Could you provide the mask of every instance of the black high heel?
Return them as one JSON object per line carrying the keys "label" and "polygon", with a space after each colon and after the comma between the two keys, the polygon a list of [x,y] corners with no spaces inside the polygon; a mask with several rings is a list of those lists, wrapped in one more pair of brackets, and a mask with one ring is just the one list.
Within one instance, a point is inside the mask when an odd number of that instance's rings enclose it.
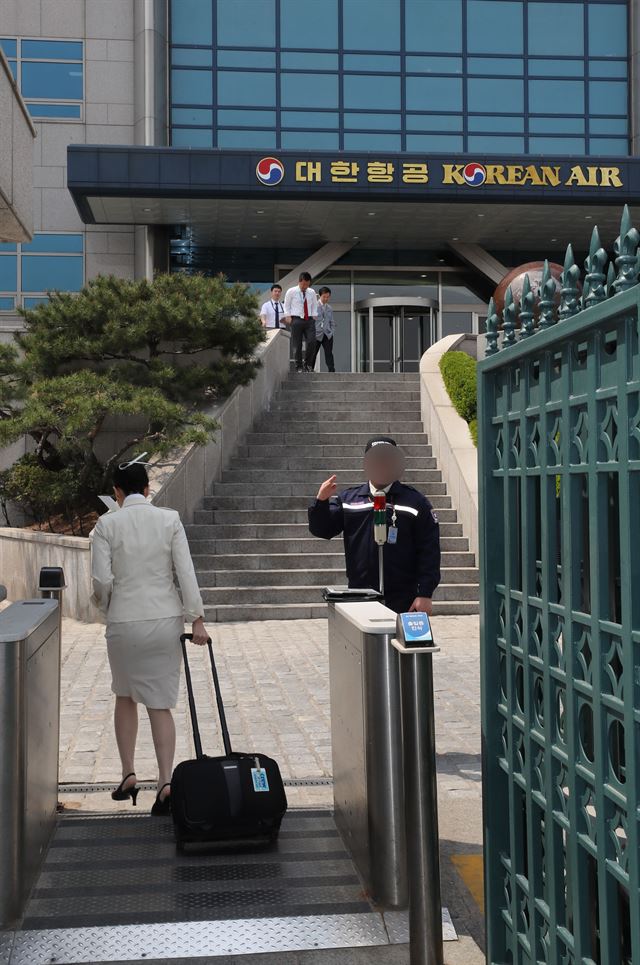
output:
{"label": "black high heel", "polygon": [[165,787],[171,787],[170,783],[164,783],[156,795],[156,799],[152,807],[151,812],[152,816],[168,816],[171,812],[171,797],[169,793],[163,800],[160,796]]}
{"label": "black high heel", "polygon": [[140,789],[135,785],[126,789],[123,787],[126,781],[132,776],[136,776],[134,771],[124,777],[117,789],[111,793],[112,799],[118,801],[126,800],[131,798],[133,806],[137,806],[137,798]]}

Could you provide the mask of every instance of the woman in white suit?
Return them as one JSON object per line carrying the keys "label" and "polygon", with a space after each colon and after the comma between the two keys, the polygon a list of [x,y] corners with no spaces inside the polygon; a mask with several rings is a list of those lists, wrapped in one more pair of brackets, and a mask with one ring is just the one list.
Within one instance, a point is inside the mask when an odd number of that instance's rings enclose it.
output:
{"label": "woman in white suit", "polygon": [[[93,533],[92,552],[93,599],[107,615],[106,633],[108,656],[112,674],[112,689],[116,696],[114,719],[116,740],[122,764],[122,782],[112,796],[116,801],[131,798],[135,806],[138,792],[134,762],[138,723],[137,703],[143,703],[148,711],[159,772],[158,790],[152,813],[157,815],[170,814],[170,785],[175,749],[175,727],[171,710],[177,704],[181,661],[180,635],[184,632],[185,620],[192,622],[193,643],[203,645],[208,639],[203,620],[204,609],[184,529],[177,512],[156,507],[148,502],[149,482],[146,468],[138,461],[121,466],[114,472],[114,491],[120,510],[100,516]],[[182,602],[174,583],[174,568],[182,593]]]}

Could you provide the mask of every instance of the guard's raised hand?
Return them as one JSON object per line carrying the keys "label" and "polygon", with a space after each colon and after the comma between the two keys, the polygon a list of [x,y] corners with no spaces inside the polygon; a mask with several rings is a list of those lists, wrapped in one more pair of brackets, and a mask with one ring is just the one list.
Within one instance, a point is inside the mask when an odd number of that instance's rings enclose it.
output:
{"label": "guard's raised hand", "polygon": [[321,501],[326,501],[336,494],[337,490],[337,476],[334,474],[322,483],[317,494],[317,499]]}

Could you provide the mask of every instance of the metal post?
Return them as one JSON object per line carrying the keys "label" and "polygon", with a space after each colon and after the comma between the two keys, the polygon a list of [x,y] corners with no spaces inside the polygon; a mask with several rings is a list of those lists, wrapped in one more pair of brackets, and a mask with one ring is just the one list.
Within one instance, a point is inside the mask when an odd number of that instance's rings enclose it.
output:
{"label": "metal post", "polygon": [[383,545],[378,545],[379,565],[379,591],[382,598],[384,599],[384,572]]}
{"label": "metal post", "polygon": [[432,652],[404,652],[400,646],[401,654],[401,678],[405,799],[409,895],[410,965],[443,965],[442,922],[440,879],[434,710],[433,695]]}

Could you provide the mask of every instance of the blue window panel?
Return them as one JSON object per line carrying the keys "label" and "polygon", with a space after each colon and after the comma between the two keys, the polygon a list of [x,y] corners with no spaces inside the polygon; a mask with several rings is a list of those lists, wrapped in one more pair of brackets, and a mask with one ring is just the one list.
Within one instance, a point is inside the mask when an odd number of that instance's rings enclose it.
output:
{"label": "blue window panel", "polygon": [[428,51],[448,53],[462,53],[462,0],[405,0],[405,42],[406,50],[419,52]]}
{"label": "blue window panel", "polygon": [[281,67],[284,69],[294,69],[309,70],[313,69],[338,71],[339,66],[339,59],[338,54],[311,52],[307,53],[303,52],[281,52]]}
{"label": "blue window panel", "polygon": [[349,109],[362,109],[400,110],[401,90],[399,77],[366,75],[344,75],[343,79],[344,99],[344,108]]}
{"label": "blue window panel", "polygon": [[242,110],[229,110],[219,109],[217,117],[218,123],[223,126],[239,126],[276,127],[276,111]]}
{"label": "blue window panel", "polygon": [[281,106],[292,108],[337,108],[339,103],[339,75],[302,73],[291,74],[284,72],[280,75],[281,91]]}
{"label": "blue window panel", "polygon": [[455,115],[447,114],[443,115],[435,114],[431,115],[425,114],[410,114],[406,116],[406,127],[407,131],[444,131],[461,132],[463,128],[463,120],[461,115]]}
{"label": "blue window panel", "polygon": [[17,61],[13,60],[9,60],[8,62],[11,72],[13,76],[14,80],[17,80]]}
{"label": "blue window panel", "polygon": [[193,108],[173,108],[171,114],[172,124],[179,125],[211,126],[213,122],[212,110]]}
{"label": "blue window panel", "polygon": [[400,131],[402,127],[402,119],[400,114],[354,113],[346,113],[344,116],[344,124],[345,128],[360,130],[373,130]]}
{"label": "blue window panel", "polygon": [[217,74],[218,100],[219,105],[233,105],[253,107],[264,107],[276,106],[276,73],[233,71],[235,72],[219,71]]}
{"label": "blue window panel", "polygon": [[488,107],[495,113],[513,113],[524,112],[524,85],[522,80],[512,80],[508,82],[499,79],[481,78],[468,78],[467,83],[468,111],[472,112],[485,111]]}
{"label": "blue window panel", "polygon": [[218,50],[217,55],[217,63],[218,67],[264,68],[275,68],[276,64],[276,57],[275,52],[267,51],[225,50]]}
{"label": "blue window panel", "polygon": [[494,131],[498,133],[524,133],[524,117],[520,116],[518,117],[499,115],[491,116],[469,116],[468,121],[468,128],[469,132],[481,132],[485,133]]}
{"label": "blue window panel", "polygon": [[213,99],[212,84],[213,76],[211,71],[205,70],[174,69],[171,73],[172,87],[172,102],[178,103],[210,105]]}
{"label": "blue window panel", "polygon": [[74,118],[79,119],[81,116],[81,105],[59,104],[43,104],[27,103],[28,109],[32,117],[37,118],[43,118],[47,117],[56,118]]}
{"label": "blue window panel", "polygon": [[311,114],[307,111],[281,111],[281,122],[283,126],[290,126],[300,128],[305,128],[313,124],[314,127],[327,128],[339,128],[339,114],[337,113],[326,111]]}
{"label": "blue window panel", "polygon": [[410,110],[462,111],[462,78],[422,77],[406,77],[406,107]]}
{"label": "blue window panel", "polygon": [[9,58],[13,57],[13,58],[17,57],[17,41],[14,39],[8,39],[0,38],[0,47],[4,52],[6,57]]}
{"label": "blue window panel", "polygon": [[627,19],[628,15],[627,4],[597,3],[587,3],[588,17],[589,53],[591,57],[608,56],[626,57],[628,53],[627,28]]}
{"label": "blue window panel", "polygon": [[578,118],[554,117],[529,117],[529,127],[530,133],[553,134],[553,133],[570,134],[585,134],[585,121],[584,117]]}
{"label": "blue window panel", "polygon": [[626,82],[608,81],[589,82],[589,114],[620,115],[626,115],[628,108],[628,86]]}
{"label": "blue window panel", "polygon": [[0,258],[0,291],[9,292],[13,292],[17,291],[17,255],[3,255]]}
{"label": "blue window panel", "polygon": [[590,134],[613,135],[622,135],[626,137],[628,134],[628,122],[626,119],[612,118],[590,118]]}
{"label": "blue window panel", "polygon": [[189,129],[173,128],[171,138],[172,146],[179,147],[198,147],[209,148],[213,146],[213,131],[205,129]]}
{"label": "blue window panel", "polygon": [[486,135],[473,135],[468,137],[468,150],[495,153],[520,153],[524,152],[524,138],[520,137],[500,136],[492,134]]}
{"label": "blue window panel", "polygon": [[400,57],[391,55],[345,54],[343,58],[343,65],[345,70],[356,70],[361,71],[366,70],[378,73],[386,72],[393,73],[399,73],[401,69]]}
{"label": "blue window panel", "polygon": [[17,252],[17,247],[16,243],[8,242],[0,242],[0,253],[5,252]]}
{"label": "blue window panel", "polygon": [[605,77],[627,78],[628,70],[627,61],[617,60],[606,61],[600,60],[589,60],[589,72],[592,77],[596,76]]}
{"label": "blue window panel", "polygon": [[617,139],[613,138],[592,138],[589,139],[590,154],[595,155],[602,155],[625,156],[629,155],[629,144],[627,139],[621,138]]}
{"label": "blue window panel", "polygon": [[407,141],[407,151],[421,151],[426,150],[436,152],[459,151],[463,151],[463,137],[452,134],[445,134],[441,135],[435,134],[408,134],[406,139]]}
{"label": "blue window panel", "polygon": [[309,149],[326,150],[339,150],[339,135],[336,133],[312,131],[295,131],[293,132],[283,131],[281,136],[282,146],[283,149],[296,149],[305,150]]}
{"label": "blue window panel", "polygon": [[0,311],[13,311],[15,308],[15,297],[0,297]]}
{"label": "blue window panel", "polygon": [[22,290],[26,292],[43,292],[56,289],[66,291],[77,291],[81,289],[83,284],[83,257],[64,256],[23,255],[21,260],[22,278]]}
{"label": "blue window panel", "polygon": [[325,50],[336,50],[338,46],[338,0],[280,0],[280,14],[281,46],[306,49],[309,45],[309,29],[311,26],[317,46]]}
{"label": "blue window panel", "polygon": [[401,136],[392,134],[366,133],[344,133],[344,146],[346,150],[361,150],[365,151],[380,150],[398,152],[401,150]]}
{"label": "blue window panel", "polygon": [[276,137],[275,132],[242,130],[220,130],[218,133],[218,146],[222,148],[252,149],[263,150],[271,150],[276,148]]}
{"label": "blue window panel", "polygon": [[553,154],[557,155],[566,154],[570,155],[575,154],[583,155],[585,152],[585,139],[576,137],[531,137],[529,140],[529,154]]}
{"label": "blue window panel", "polygon": [[[217,41],[219,45],[243,47],[251,46],[262,47],[274,47],[276,41],[275,0],[217,0]],[[302,29],[302,37],[308,33],[306,26],[297,21]]]}
{"label": "blue window panel", "polygon": [[420,73],[453,74],[458,74],[462,73],[462,58],[454,57],[422,56],[407,56],[405,61],[407,73],[415,72]]}
{"label": "blue window panel", "polygon": [[171,57],[173,66],[212,66],[213,60],[213,53],[211,49],[179,48],[173,46]]}
{"label": "blue window panel", "polygon": [[560,76],[573,77],[583,77],[585,72],[585,65],[583,59],[570,60],[556,59],[532,59],[530,58],[528,62],[528,72],[530,77],[540,76],[543,77],[551,76],[556,77]]}
{"label": "blue window panel", "polygon": [[523,2],[512,0],[497,3],[493,0],[467,0],[467,49],[469,53],[484,54],[508,52],[517,55],[523,53]]}
{"label": "blue window panel", "polygon": [[27,309],[33,309],[37,307],[42,304],[45,304],[49,302],[49,298],[45,296],[36,297],[32,296],[23,298],[23,307]]}
{"label": "blue window panel", "polygon": [[549,114],[564,114],[568,113],[577,114],[584,113],[585,107],[585,84],[581,81],[559,80],[531,80],[529,84],[529,109],[530,113]]}
{"label": "blue window panel", "polygon": [[528,2],[528,46],[530,54],[546,56],[581,56],[584,52],[584,2]]}
{"label": "blue window panel", "polygon": [[468,58],[468,69],[469,73],[478,74],[522,76],[524,71],[524,61],[520,58]]}
{"label": "blue window panel", "polygon": [[83,253],[83,234],[69,234],[39,233],[34,235],[32,242],[22,244],[22,253]]}
{"label": "blue window panel", "polygon": [[72,99],[81,100],[83,96],[83,69],[81,64],[22,62],[21,94],[26,98],[47,98]]}
{"label": "blue window panel", "polygon": [[83,46],[82,42],[43,40],[22,40],[21,51],[22,58],[44,60],[70,60],[83,61]]}
{"label": "blue window panel", "polygon": [[171,0],[171,42],[175,44],[185,44],[210,45],[213,41],[213,32],[212,21],[213,5],[211,0]]}
{"label": "blue window panel", "polygon": [[[393,51],[400,49],[400,4],[389,0],[353,0],[343,0],[343,44],[345,49],[356,50]],[[315,26],[319,33],[317,42],[322,43],[322,20]]]}

